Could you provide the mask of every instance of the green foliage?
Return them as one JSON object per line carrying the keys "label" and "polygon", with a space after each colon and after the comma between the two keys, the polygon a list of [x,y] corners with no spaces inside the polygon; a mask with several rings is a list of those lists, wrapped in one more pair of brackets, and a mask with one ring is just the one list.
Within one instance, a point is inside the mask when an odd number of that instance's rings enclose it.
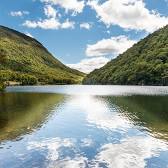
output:
{"label": "green foliage", "polygon": [[[1,72],[0,77],[3,76],[3,80],[7,81],[8,79],[12,80],[20,81],[24,84],[30,84],[30,85],[38,83],[45,84],[72,84],[81,82],[85,74],[78,71],[70,68],[61,63],[60,61],[53,57],[43,45],[33,38],[27,36],[21,33],[11,29],[1,26],[0,27],[0,68]],[[23,74],[23,76],[20,75]]]}
{"label": "green foliage", "polygon": [[168,85],[168,26],[167,26],[155,32],[139,42],[129,49],[127,51],[108,63],[103,67],[90,73],[83,81],[84,84],[112,84],[117,85],[115,84],[126,85]]}
{"label": "green foliage", "polygon": [[1,64],[6,62],[6,53],[4,49],[0,49],[0,62]]}
{"label": "green foliage", "polygon": [[25,74],[17,72],[14,72],[9,70],[5,71],[7,70],[0,70],[0,78],[1,82],[5,83],[3,82],[7,81],[5,82],[9,81],[7,82],[12,81],[18,82],[22,85],[34,85],[38,83],[38,79],[34,76],[33,75]]}
{"label": "green foliage", "polygon": [[26,74],[22,74],[24,75],[21,75],[20,81],[22,85],[33,85],[37,84],[38,81],[37,78],[31,75]]}
{"label": "green foliage", "polygon": [[0,82],[0,92],[4,91],[5,88],[5,84],[1,81]]}

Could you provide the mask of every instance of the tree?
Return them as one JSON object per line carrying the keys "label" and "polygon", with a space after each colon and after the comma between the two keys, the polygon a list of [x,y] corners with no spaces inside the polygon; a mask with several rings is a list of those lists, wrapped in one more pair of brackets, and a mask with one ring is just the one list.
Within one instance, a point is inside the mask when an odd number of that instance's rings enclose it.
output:
{"label": "tree", "polygon": [[22,85],[33,85],[37,84],[38,81],[36,77],[31,75],[26,74],[22,74],[24,75],[21,75],[20,81]]}
{"label": "tree", "polygon": [[[0,64],[2,64],[6,62],[6,51],[2,49],[0,49]],[[5,89],[5,85],[1,77],[0,80],[0,91],[3,91]]]}
{"label": "tree", "polygon": [[6,51],[4,49],[0,49],[0,64],[7,62],[6,61]]}

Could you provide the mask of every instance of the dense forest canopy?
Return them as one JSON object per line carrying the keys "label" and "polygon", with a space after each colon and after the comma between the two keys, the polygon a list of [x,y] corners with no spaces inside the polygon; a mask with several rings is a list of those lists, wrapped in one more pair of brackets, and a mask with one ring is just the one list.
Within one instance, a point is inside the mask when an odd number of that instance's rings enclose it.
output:
{"label": "dense forest canopy", "polygon": [[35,39],[25,35],[25,34],[13,30],[6,27],[0,26],[0,81],[14,81],[19,82],[24,85],[31,85],[39,83],[42,84],[72,84],[81,82],[81,81],[84,76],[84,74],[76,70],[70,68],[61,63],[61,62],[51,55],[45,47]]}
{"label": "dense forest canopy", "polygon": [[168,25],[148,36],[139,42],[122,54],[117,57],[117,58],[112,60],[103,67],[99,69],[95,70],[88,75],[83,81],[84,84],[103,84],[136,85],[168,85]]}

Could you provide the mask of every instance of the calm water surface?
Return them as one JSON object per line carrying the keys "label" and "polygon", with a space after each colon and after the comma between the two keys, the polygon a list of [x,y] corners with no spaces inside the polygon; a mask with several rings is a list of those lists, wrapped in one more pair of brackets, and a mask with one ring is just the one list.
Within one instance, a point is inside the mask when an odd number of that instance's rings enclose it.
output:
{"label": "calm water surface", "polygon": [[100,168],[168,168],[168,87],[149,87],[127,86],[42,86],[36,87],[11,87],[7,88],[5,93],[0,93],[0,168]]}

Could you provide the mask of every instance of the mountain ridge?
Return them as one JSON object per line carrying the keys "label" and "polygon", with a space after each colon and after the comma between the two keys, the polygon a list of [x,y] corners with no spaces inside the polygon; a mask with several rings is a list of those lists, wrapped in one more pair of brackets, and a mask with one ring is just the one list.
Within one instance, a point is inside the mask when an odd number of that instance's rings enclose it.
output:
{"label": "mountain ridge", "polygon": [[168,25],[151,34],[146,37],[135,44],[125,52],[109,62],[101,68],[95,70],[86,76],[83,81],[83,84],[102,84],[107,85],[105,84],[124,85],[168,85]]}
{"label": "mountain ridge", "polygon": [[[68,67],[62,63],[51,54],[39,41],[20,32],[10,28],[4,26],[0,26],[0,59],[5,61],[0,61],[0,76],[1,80],[6,81],[18,81],[23,83],[24,78],[35,78],[39,83],[46,84],[71,84],[78,83],[81,81],[85,74],[76,70],[72,69]],[[26,84],[31,84],[30,82]]]}

